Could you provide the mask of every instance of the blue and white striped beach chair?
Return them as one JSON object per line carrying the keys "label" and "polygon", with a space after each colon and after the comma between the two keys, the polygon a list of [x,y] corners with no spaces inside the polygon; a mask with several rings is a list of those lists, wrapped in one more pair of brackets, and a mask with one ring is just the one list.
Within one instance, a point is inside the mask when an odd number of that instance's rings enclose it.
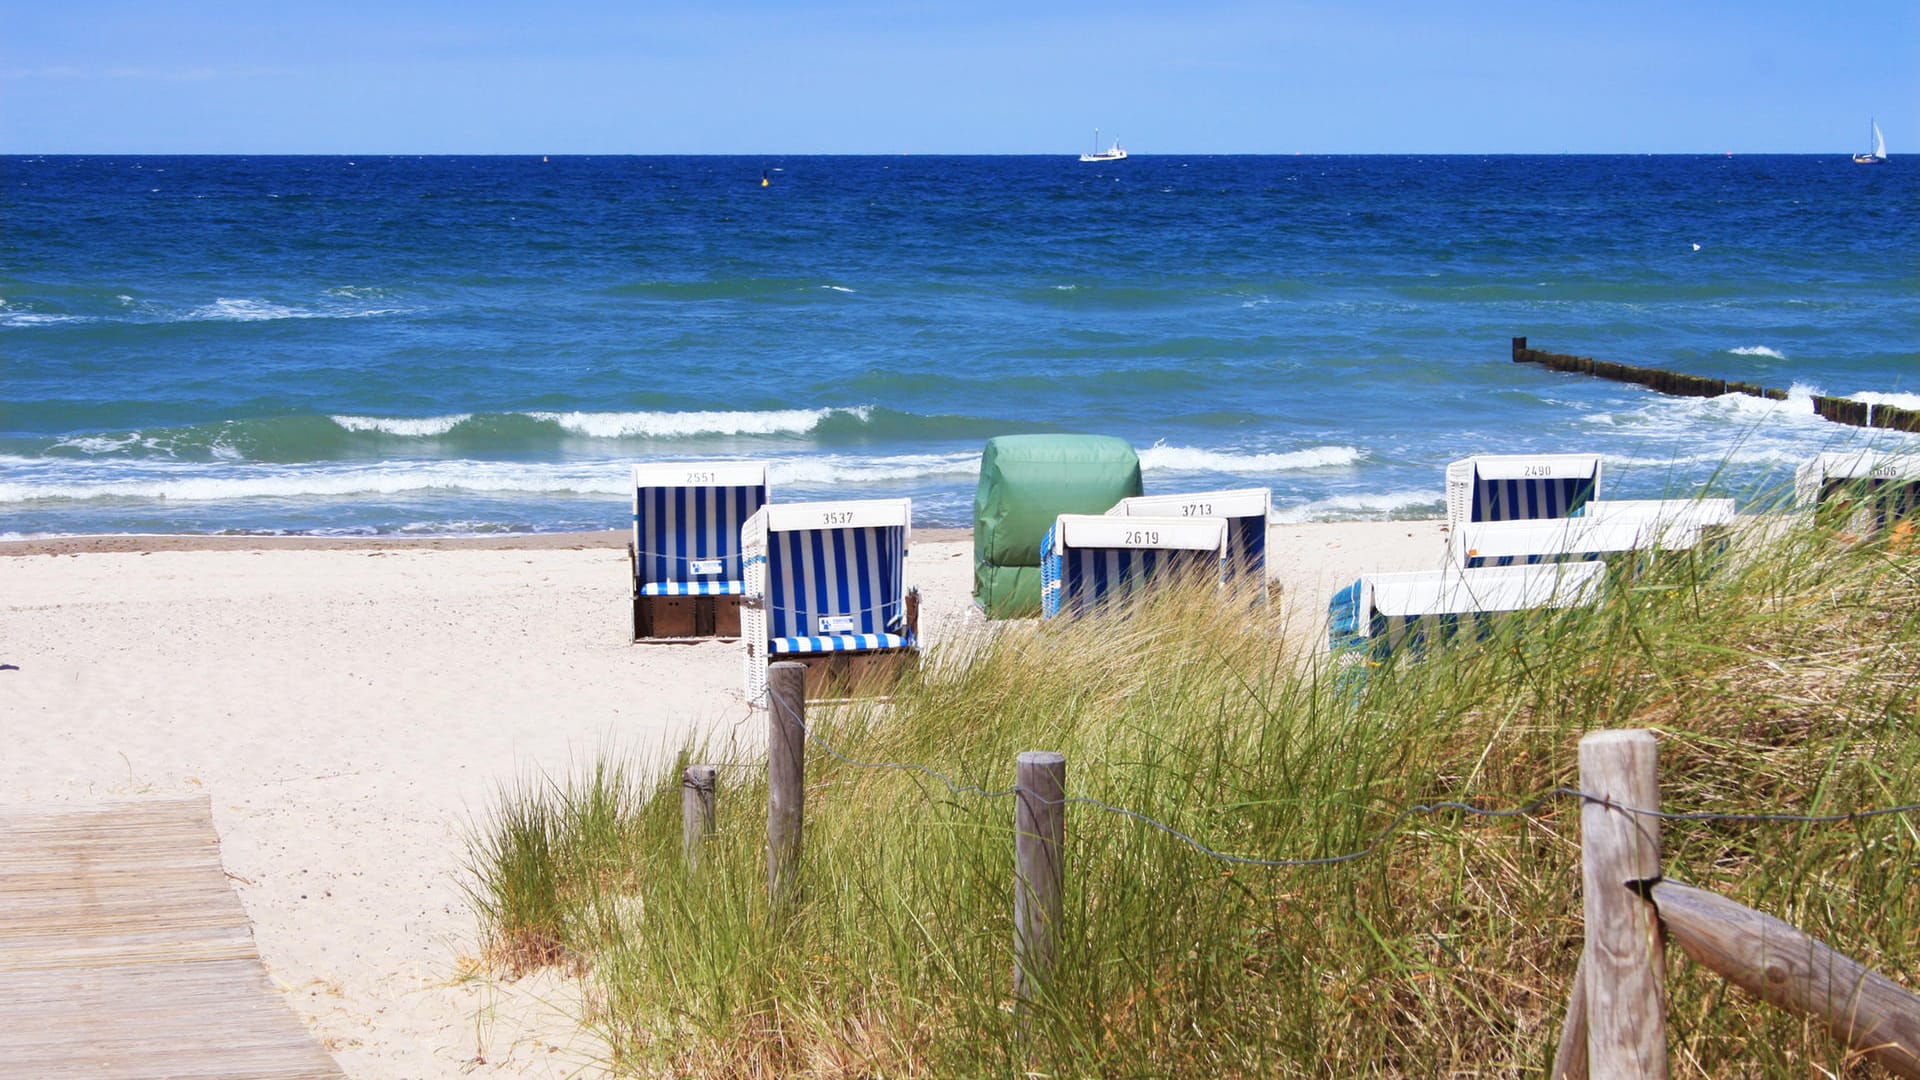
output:
{"label": "blue and white striped beach chair", "polygon": [[1130,596],[1147,586],[1153,579],[1186,569],[1222,581],[1227,571],[1227,522],[1221,517],[1162,517],[1060,514],[1041,541],[1042,618],[1084,614]]}
{"label": "blue and white striped beach chair", "polygon": [[1920,455],[1899,455],[1869,451],[1821,452],[1796,469],[1796,502],[1804,509],[1832,516],[1837,522],[1871,536],[1902,520],[1920,520]]}
{"label": "blue and white striped beach chair", "polygon": [[636,465],[633,470],[633,537],[629,547],[633,584],[633,635],[635,640],[738,635],[740,626],[739,599],[745,590],[740,541],[741,526],[769,500],[768,466],[758,462],[689,462]]}
{"label": "blue and white striped beach chair", "polygon": [[1600,493],[1601,465],[1599,457],[1590,453],[1524,456],[1475,456],[1450,463],[1445,471],[1449,528],[1468,522],[1522,520],[1566,517]]}
{"label": "blue and white striped beach chair", "polygon": [[852,683],[872,669],[898,667],[895,661],[910,660],[917,654],[917,591],[906,589],[905,562],[910,536],[911,504],[908,498],[768,505],[748,519],[741,532],[746,574],[742,633],[747,698],[752,705],[765,703],[768,662],[788,659],[808,663],[811,689],[840,676]]}
{"label": "blue and white striped beach chair", "polygon": [[1272,492],[1267,488],[1249,488],[1198,492],[1189,494],[1144,495],[1121,499],[1107,514],[1114,516],[1149,516],[1183,518],[1220,517],[1227,522],[1226,561],[1229,580],[1245,577],[1256,585],[1264,584],[1267,534],[1271,512]]}
{"label": "blue and white striped beach chair", "polygon": [[1598,599],[1606,568],[1598,562],[1580,562],[1511,567],[1366,574],[1335,594],[1329,606],[1329,645],[1336,658],[1344,662],[1381,661],[1399,652],[1418,654],[1438,644],[1464,637],[1470,640],[1489,637],[1501,616],[1515,612],[1591,605]]}

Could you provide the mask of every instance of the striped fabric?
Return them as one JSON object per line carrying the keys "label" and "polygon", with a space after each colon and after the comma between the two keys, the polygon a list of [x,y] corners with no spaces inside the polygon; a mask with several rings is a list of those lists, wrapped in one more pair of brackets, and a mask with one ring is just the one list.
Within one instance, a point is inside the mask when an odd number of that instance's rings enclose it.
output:
{"label": "striped fabric", "polygon": [[699,596],[742,595],[746,592],[744,580],[727,581],[654,582],[641,585],[640,596]]}
{"label": "striped fabric", "polygon": [[1376,611],[1372,614],[1369,630],[1370,655],[1377,660],[1402,650],[1418,654],[1431,646],[1457,640],[1464,635],[1476,640],[1485,640],[1492,635],[1502,619],[1512,620],[1518,612],[1474,612],[1434,614],[1414,616],[1389,616]]}
{"label": "striped fabric", "polygon": [[[896,527],[802,529],[770,533],[767,548],[767,637],[772,643],[788,642],[782,652],[814,652],[911,646],[913,642],[899,633],[904,627],[904,567],[906,528]],[[874,644],[844,644],[870,638]]]}
{"label": "striped fabric", "polygon": [[773,639],[769,644],[769,655],[775,655],[906,648],[914,644],[908,636],[897,634],[852,634],[848,635],[791,637]]}
{"label": "striped fabric", "polygon": [[1102,548],[1070,549],[1057,553],[1059,576],[1057,589],[1050,598],[1051,615],[1063,610],[1076,615],[1086,613],[1102,603],[1124,598],[1142,589],[1155,575],[1184,568],[1212,569],[1217,573],[1219,562],[1218,551]]}
{"label": "striped fabric", "polygon": [[1865,511],[1870,520],[1868,527],[1873,531],[1884,530],[1891,522],[1920,517],[1920,480],[1872,478],[1862,479],[1838,478],[1826,480],[1820,487],[1819,502],[1822,507],[1843,507],[1851,511]]}
{"label": "striped fabric", "polygon": [[1501,521],[1565,517],[1594,496],[1595,481],[1592,476],[1582,477],[1516,479],[1488,479],[1476,474],[1473,479],[1471,521]]}
{"label": "striped fabric", "polygon": [[[637,583],[639,595],[738,595],[743,577],[740,548],[740,528],[747,518],[768,501],[765,486],[663,486],[637,488],[635,522]],[[719,590],[696,587],[715,584],[727,586]]]}
{"label": "striped fabric", "polygon": [[1468,568],[1503,567],[1563,562],[1600,560],[1605,555],[1600,550],[1587,552],[1543,553],[1489,557],[1480,556],[1469,552],[1463,560],[1463,565]]}
{"label": "striped fabric", "polygon": [[1265,515],[1227,518],[1227,566],[1230,577],[1248,573],[1264,581],[1268,521]]}

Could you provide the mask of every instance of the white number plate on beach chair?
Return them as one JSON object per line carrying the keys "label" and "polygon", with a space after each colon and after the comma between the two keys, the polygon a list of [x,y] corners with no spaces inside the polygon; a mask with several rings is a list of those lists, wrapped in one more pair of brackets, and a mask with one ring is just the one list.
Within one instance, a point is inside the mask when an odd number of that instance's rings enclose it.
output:
{"label": "white number plate on beach chair", "polygon": [[723,560],[695,560],[690,563],[690,573],[694,575],[717,575],[722,573]]}
{"label": "white number plate on beach chair", "polygon": [[856,627],[856,620],[852,615],[819,616],[819,630],[820,634],[841,633],[852,633]]}

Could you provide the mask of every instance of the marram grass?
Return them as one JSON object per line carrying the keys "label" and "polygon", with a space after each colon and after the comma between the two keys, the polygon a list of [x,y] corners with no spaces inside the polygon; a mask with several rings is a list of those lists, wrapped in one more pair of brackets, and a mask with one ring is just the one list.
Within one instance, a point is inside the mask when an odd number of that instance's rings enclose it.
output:
{"label": "marram grass", "polygon": [[[1418,813],[1381,838],[1403,807],[1449,799],[1504,810],[1577,783],[1576,742],[1590,730],[1644,726],[1658,732],[1666,810],[1820,814],[1920,802],[1920,552],[1804,528],[1748,532],[1724,557],[1674,557],[1613,581],[1602,606],[1508,627],[1489,640],[1367,670],[1363,688],[1321,658],[1289,654],[1259,608],[1229,615],[1204,586],[1165,590],[1117,617],[1018,627],[938,656],[892,702],[810,710],[814,733],[850,759],[924,764],[990,793],[1009,789],[1020,750],[1063,751],[1069,792],[1149,815],[1219,851],[1272,859],[1371,853],[1333,866],[1270,868],[1218,862],[1153,826],[1082,803],[1068,807],[1065,909],[1056,972],[1022,1023],[1012,1007],[1013,800],[958,792],[922,772],[854,767],[815,746],[808,752],[803,896],[779,921],[766,908],[765,779],[757,746],[692,745],[683,759],[719,763],[718,828],[695,875],[682,863],[679,769],[639,770],[608,760],[578,776],[512,787],[472,844],[473,891],[495,959],[507,973],[550,962],[578,969],[614,1065],[638,1075],[881,1077],[1541,1076],[1549,1069],[1581,940],[1578,804],[1559,797],[1518,818]],[[1664,872],[1784,918],[1913,988],[1920,978],[1920,817],[1905,814],[1843,824],[1667,822]],[[1674,950],[1668,953],[1670,1058],[1676,1077],[1876,1075],[1816,1025],[1751,1001]]]}

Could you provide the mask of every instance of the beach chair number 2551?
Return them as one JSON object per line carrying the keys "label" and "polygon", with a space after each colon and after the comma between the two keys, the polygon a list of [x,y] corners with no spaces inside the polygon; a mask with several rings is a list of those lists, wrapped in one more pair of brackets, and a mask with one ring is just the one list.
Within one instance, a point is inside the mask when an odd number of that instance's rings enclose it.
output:
{"label": "beach chair number 2551", "polygon": [[1160,537],[1158,531],[1143,531],[1131,530],[1124,533],[1123,543],[1130,545],[1154,545],[1160,543]]}
{"label": "beach chair number 2551", "polygon": [[710,484],[715,482],[717,478],[716,473],[711,471],[691,471],[686,474],[685,484]]}

